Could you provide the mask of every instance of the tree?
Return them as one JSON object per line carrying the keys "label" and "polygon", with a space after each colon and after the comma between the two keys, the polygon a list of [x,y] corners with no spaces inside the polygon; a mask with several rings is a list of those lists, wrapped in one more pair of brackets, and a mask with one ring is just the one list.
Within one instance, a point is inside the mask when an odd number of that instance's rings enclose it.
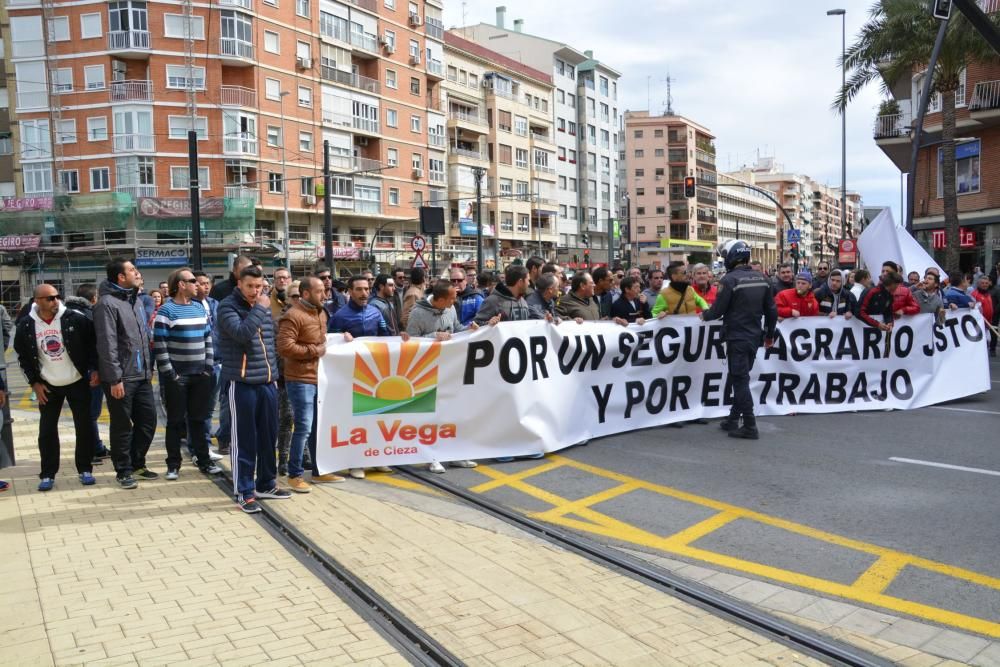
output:
{"label": "tree", "polygon": [[[850,73],[845,87],[835,98],[834,109],[842,110],[864,88],[877,78],[887,96],[898,81],[907,80],[927,67],[940,23],[931,14],[925,0],[878,0],[870,10],[868,20],[862,28],[856,42],[847,49],[843,64]],[[955,94],[961,84],[961,74],[970,64],[995,61],[996,55],[985,40],[957,9],[952,14],[936,67],[931,78],[932,93],[941,93],[942,135],[942,174],[946,245],[945,266],[951,270],[958,270],[960,245],[954,140],[956,135]],[[994,14],[993,21],[1000,25],[1000,17]]]}

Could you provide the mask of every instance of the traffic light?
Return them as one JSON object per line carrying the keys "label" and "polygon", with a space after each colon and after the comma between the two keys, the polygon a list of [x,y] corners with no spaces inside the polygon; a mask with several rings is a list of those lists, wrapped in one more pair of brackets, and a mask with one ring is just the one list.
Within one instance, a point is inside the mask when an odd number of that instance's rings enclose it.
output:
{"label": "traffic light", "polygon": [[581,236],[581,241],[584,246],[588,246],[589,248],[589,238],[587,234],[583,233]]}
{"label": "traffic light", "polygon": [[690,198],[695,197],[696,193],[696,180],[694,176],[689,176],[684,179],[684,193],[685,197]]}

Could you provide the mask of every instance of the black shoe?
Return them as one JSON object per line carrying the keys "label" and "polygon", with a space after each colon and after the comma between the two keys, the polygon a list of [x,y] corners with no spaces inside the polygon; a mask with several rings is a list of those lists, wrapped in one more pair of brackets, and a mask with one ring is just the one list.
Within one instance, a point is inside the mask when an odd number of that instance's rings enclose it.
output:
{"label": "black shoe", "polygon": [[135,470],[133,474],[134,476],[146,481],[155,480],[159,478],[159,474],[150,470],[146,468],[140,468]]}
{"label": "black shoe", "polygon": [[733,431],[739,428],[739,419],[725,418],[720,422],[720,428],[724,431]]}
{"label": "black shoe", "polygon": [[136,479],[130,474],[124,477],[118,477],[117,480],[118,484],[124,489],[134,489],[138,487],[138,483]]}
{"label": "black shoe", "polygon": [[231,453],[230,446],[228,443],[218,443],[218,453],[221,455],[228,455]]}
{"label": "black shoe", "polygon": [[702,418],[692,420],[688,423],[700,425],[705,425],[709,423],[710,422],[706,419]]}
{"label": "black shoe", "polygon": [[672,428],[678,429],[683,428],[683,423],[675,422],[674,423],[670,423],[666,425],[667,427]]}
{"label": "black shoe", "polygon": [[759,439],[759,432],[755,426],[748,426],[744,425],[741,428],[729,431],[728,436],[732,438],[755,440]]}
{"label": "black shoe", "polygon": [[278,476],[285,477],[288,475],[288,469],[287,465],[281,464],[279,464],[278,469]]}

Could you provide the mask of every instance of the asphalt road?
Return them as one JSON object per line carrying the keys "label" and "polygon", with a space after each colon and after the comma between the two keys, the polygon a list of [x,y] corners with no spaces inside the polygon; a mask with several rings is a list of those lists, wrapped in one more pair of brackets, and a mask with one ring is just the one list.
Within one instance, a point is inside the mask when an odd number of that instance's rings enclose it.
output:
{"label": "asphalt road", "polygon": [[[566,459],[705,498],[719,501],[807,527],[997,578],[997,582],[985,585],[908,566],[895,574],[881,592],[906,600],[1000,623],[1000,533],[1000,364],[991,359],[992,391],[943,405],[911,411],[870,412],[761,418],[759,442],[730,439],[716,424],[652,429],[604,438],[558,453]],[[738,519],[698,538],[693,547],[851,586],[880,557],[757,522]],[[668,536],[715,515],[717,510],[640,489],[605,499],[588,507],[655,536]],[[533,487],[528,492],[509,486],[481,490],[490,497],[528,512],[541,513],[553,507],[538,490],[572,501],[611,489],[626,480],[605,478],[568,465],[523,479]],[[491,479],[481,471],[450,469],[448,480],[473,488]],[[592,539],[657,552],[656,546],[637,544],[626,529],[619,530],[623,536],[587,534]],[[894,461],[896,457],[993,471],[995,475]],[[544,462],[520,461],[508,464],[490,463],[489,468],[505,473],[527,470]]]}

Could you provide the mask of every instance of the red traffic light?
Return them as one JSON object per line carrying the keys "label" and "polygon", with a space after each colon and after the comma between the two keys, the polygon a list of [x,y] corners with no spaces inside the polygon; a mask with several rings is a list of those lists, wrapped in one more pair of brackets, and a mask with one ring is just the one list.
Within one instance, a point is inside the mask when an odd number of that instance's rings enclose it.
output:
{"label": "red traffic light", "polygon": [[689,176],[684,178],[684,191],[685,197],[691,198],[695,196],[696,192],[696,180],[694,176]]}

